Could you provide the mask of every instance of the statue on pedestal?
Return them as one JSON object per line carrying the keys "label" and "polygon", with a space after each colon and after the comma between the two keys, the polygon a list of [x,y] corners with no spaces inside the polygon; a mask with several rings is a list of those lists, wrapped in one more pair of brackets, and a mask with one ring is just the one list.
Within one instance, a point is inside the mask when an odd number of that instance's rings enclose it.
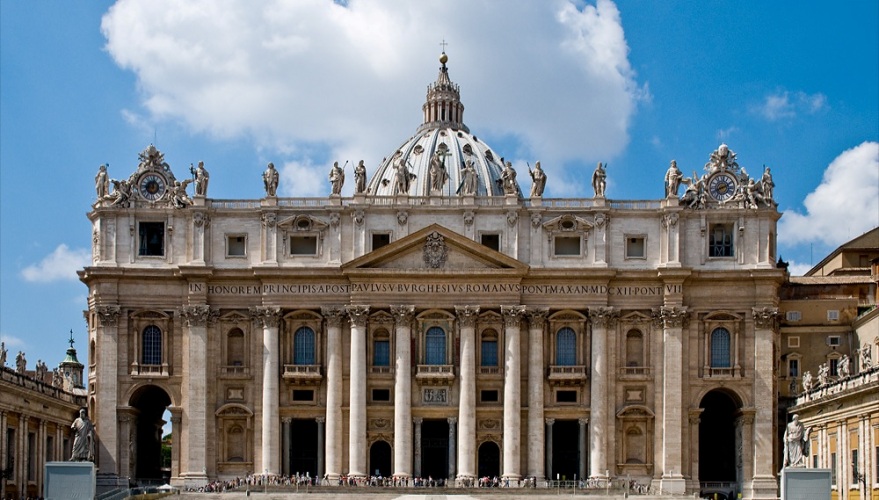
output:
{"label": "statue on pedestal", "polygon": [[799,420],[798,415],[794,415],[791,422],[787,426],[784,436],[784,456],[783,467],[805,467],[806,453],[808,446],[808,431]]}
{"label": "statue on pedestal", "polygon": [[683,175],[677,166],[676,160],[672,160],[665,176],[665,193],[666,197],[677,197],[681,180],[683,179]]}
{"label": "statue on pedestal", "polygon": [[95,433],[94,426],[88,417],[85,409],[81,409],[78,417],[71,425],[74,435],[72,454],[70,460],[78,462],[85,461],[94,462],[95,458]]}
{"label": "statue on pedestal", "polygon": [[333,166],[329,173],[329,180],[331,184],[331,195],[341,195],[341,190],[344,184],[345,176],[343,168],[338,166],[338,162],[334,162]]}
{"label": "statue on pedestal", "polygon": [[531,198],[542,197],[546,181],[546,173],[541,169],[540,161],[536,161],[535,168],[533,171],[529,169],[529,173],[532,179],[532,185],[530,195]]}
{"label": "statue on pedestal", "polygon": [[358,164],[354,170],[354,177],[355,181],[354,194],[361,194],[366,192],[367,173],[366,168],[364,164],[364,160],[360,160]]}

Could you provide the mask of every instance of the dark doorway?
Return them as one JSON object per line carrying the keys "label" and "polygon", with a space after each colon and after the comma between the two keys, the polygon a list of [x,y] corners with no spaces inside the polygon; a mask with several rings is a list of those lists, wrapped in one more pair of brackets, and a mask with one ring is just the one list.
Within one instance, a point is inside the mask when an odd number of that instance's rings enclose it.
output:
{"label": "dark doorway", "polygon": [[[156,386],[148,385],[137,390],[131,398],[130,406],[136,409],[136,437],[130,459],[132,463],[136,481],[142,484],[149,484],[160,483],[170,476],[170,463],[166,463],[163,459],[162,444],[165,422],[162,417],[171,402],[170,398],[165,391]],[[172,436],[169,442],[173,443],[177,440]],[[170,452],[165,455],[170,456]]]}
{"label": "dark doorway", "polygon": [[500,451],[498,445],[492,441],[488,441],[479,446],[478,453],[478,477],[493,477],[500,476]]}
{"label": "dark doorway", "polygon": [[448,446],[449,424],[445,419],[441,420],[427,420],[425,419],[422,424],[422,467],[421,472],[423,478],[443,479],[449,477],[448,458]]}
{"label": "dark doorway", "polygon": [[308,475],[312,477],[316,476],[318,472],[318,449],[317,443],[318,431],[316,419],[293,419],[291,422],[291,429],[290,474],[294,476],[297,472],[301,476]]}
{"label": "dark doorway", "polygon": [[369,462],[369,474],[384,477],[391,477],[391,445],[385,441],[377,441],[370,447]]}
{"label": "dark doorway", "polygon": [[579,435],[579,424],[577,420],[556,420],[553,425],[552,452],[552,464],[551,479],[558,477],[564,480],[573,480],[578,473],[579,469],[579,458],[578,445],[580,440]]}
{"label": "dark doorway", "polygon": [[739,406],[727,393],[715,390],[705,395],[699,406],[704,409],[700,417],[699,432],[699,482],[736,482],[737,478],[736,470],[735,415]]}

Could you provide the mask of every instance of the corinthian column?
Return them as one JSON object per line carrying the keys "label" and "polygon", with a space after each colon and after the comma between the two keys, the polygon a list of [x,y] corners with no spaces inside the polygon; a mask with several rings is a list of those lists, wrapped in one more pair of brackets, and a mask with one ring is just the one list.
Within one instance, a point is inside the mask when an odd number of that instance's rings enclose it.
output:
{"label": "corinthian column", "polygon": [[263,376],[262,399],[262,438],[261,467],[256,467],[255,471],[262,471],[270,475],[280,475],[280,466],[279,462],[280,454],[279,446],[280,440],[279,401],[279,380],[280,376],[279,357],[279,345],[278,330],[281,312],[279,307],[252,307],[250,310],[253,317],[263,327]]}
{"label": "corinthian column", "polygon": [[607,386],[610,379],[608,361],[607,344],[608,328],[614,325],[619,313],[612,307],[599,307],[588,310],[592,327],[592,356],[590,386],[590,419],[591,429],[590,452],[590,478],[606,478],[606,471],[610,469],[607,459],[607,442],[609,430],[608,421],[611,404],[608,400]]}
{"label": "corinthian column", "polygon": [[[746,456],[745,460],[754,460],[751,469],[753,473],[752,490],[755,498],[769,496],[776,486],[772,459],[773,455],[772,440],[767,438],[756,438],[770,436],[773,432],[773,418],[775,414],[775,392],[773,388],[773,341],[778,325],[778,309],[773,307],[756,308],[752,309],[755,327],[754,362],[753,370],[754,376],[754,396],[756,411],[752,418],[753,423],[750,436],[753,443],[744,443],[755,450],[751,458]],[[746,483],[749,478],[745,477]]]}
{"label": "corinthian column", "polygon": [[521,478],[520,438],[521,428],[521,378],[520,339],[520,324],[521,318],[525,311],[525,306],[501,306],[501,310],[505,324],[505,361],[504,384],[504,411],[503,434],[504,449],[503,456],[503,477],[512,480],[517,480]]}
{"label": "corinthian column", "polygon": [[674,494],[683,494],[685,490],[685,481],[682,475],[683,458],[682,449],[683,408],[682,381],[683,372],[682,359],[683,326],[689,315],[685,308],[664,306],[654,313],[663,328],[663,410],[662,414],[663,456],[662,475],[660,484],[662,491]]}
{"label": "corinthian column", "polygon": [[[101,475],[115,476],[119,473],[118,466],[118,424],[116,416],[118,384],[117,376],[111,375],[103,378],[101,384],[97,387],[95,415],[94,422],[96,429],[96,434],[101,437],[97,444],[97,457]],[[121,312],[119,305],[97,305],[94,310],[97,318],[96,341],[98,353],[95,360],[97,373],[114,374],[118,373],[118,318]]]}
{"label": "corinthian column", "polygon": [[394,477],[401,478],[408,478],[412,476],[412,428],[411,405],[411,324],[414,313],[414,305],[396,305],[391,307],[391,312],[395,319],[395,362],[394,419]]}
{"label": "corinthian column", "polygon": [[476,405],[476,370],[475,325],[479,310],[479,306],[455,306],[460,328],[461,342],[460,375],[460,385],[458,425],[459,442],[457,447],[458,479],[465,480],[474,479],[476,475],[475,459],[476,427],[476,417],[475,413]]}
{"label": "corinthian column", "polygon": [[350,406],[349,421],[349,476],[364,477],[367,475],[366,415],[366,326],[369,306],[347,306],[346,310],[351,322],[350,380],[349,384],[350,388],[349,402]]}
{"label": "corinthian column", "polygon": [[325,454],[326,464],[325,472],[330,480],[335,480],[340,477],[342,470],[342,405],[343,401],[342,384],[341,324],[345,314],[341,308],[323,308],[322,313],[327,323],[327,393]]}
{"label": "corinthian column", "polygon": [[529,319],[528,380],[528,405],[527,422],[528,438],[527,449],[528,460],[527,473],[529,477],[546,478],[545,464],[544,399],[544,368],[543,343],[545,323],[548,312],[547,308],[532,308],[527,311]]}

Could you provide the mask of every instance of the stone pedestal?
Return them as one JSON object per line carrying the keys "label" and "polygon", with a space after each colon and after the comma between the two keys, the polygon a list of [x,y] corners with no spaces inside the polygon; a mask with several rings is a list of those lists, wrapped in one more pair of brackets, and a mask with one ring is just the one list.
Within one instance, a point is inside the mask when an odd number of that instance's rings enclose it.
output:
{"label": "stone pedestal", "polygon": [[831,469],[784,468],[781,472],[781,500],[791,500],[795,499],[802,500],[813,500],[831,498]]}
{"label": "stone pedestal", "polygon": [[91,500],[96,497],[97,492],[96,473],[96,466],[90,462],[46,462],[44,469],[45,473],[44,498],[59,500]]}

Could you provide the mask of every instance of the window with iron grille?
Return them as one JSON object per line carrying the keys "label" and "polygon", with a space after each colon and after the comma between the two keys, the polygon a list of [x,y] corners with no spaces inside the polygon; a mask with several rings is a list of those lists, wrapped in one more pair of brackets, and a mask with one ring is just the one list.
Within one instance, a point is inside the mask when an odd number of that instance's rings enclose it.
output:
{"label": "window with iron grille", "polygon": [[314,332],[311,328],[303,326],[296,330],[294,337],[294,365],[315,365],[315,345]]}
{"label": "window with iron grille", "polygon": [[713,224],[709,233],[709,257],[734,257],[734,237],[732,224]]}
{"label": "window with iron grille", "polygon": [[730,332],[724,328],[716,328],[711,335],[711,367],[722,368],[726,368],[730,367]]}
{"label": "window with iron grille", "polygon": [[556,353],[556,365],[563,366],[572,366],[576,365],[576,335],[573,329],[567,327],[563,327],[557,332]]}
{"label": "window with iron grille", "polygon": [[142,340],[142,345],[143,349],[142,362],[145,365],[162,365],[162,332],[157,326],[151,325],[143,329]]}
{"label": "window with iron grille", "polygon": [[446,335],[443,329],[439,327],[432,327],[428,329],[425,338],[425,364],[430,365],[442,365],[446,364]]}

